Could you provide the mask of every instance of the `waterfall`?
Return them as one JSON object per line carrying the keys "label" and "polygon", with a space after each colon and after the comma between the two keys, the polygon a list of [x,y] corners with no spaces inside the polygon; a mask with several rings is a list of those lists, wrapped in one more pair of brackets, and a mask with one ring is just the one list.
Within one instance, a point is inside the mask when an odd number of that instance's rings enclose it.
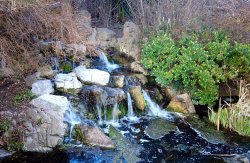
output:
{"label": "waterfall", "polygon": [[100,59],[105,65],[109,72],[110,72],[120,67],[119,66],[118,64],[110,63],[107,58],[105,54],[102,52],[100,54]]}
{"label": "waterfall", "polygon": [[147,106],[149,110],[149,115],[154,116],[156,116],[164,118],[171,120],[173,119],[173,117],[169,112],[162,109],[161,108],[160,106],[151,99],[148,93],[144,90],[143,91],[143,95],[147,103]]}
{"label": "waterfall", "polygon": [[60,67],[59,69],[59,63],[58,58],[56,55],[55,57],[51,57],[51,63],[53,68],[56,72],[59,71]]}
{"label": "waterfall", "polygon": [[127,92],[127,99],[128,113],[127,115],[129,120],[133,121],[137,121],[138,119],[134,114],[133,106],[131,96],[129,92]]}
{"label": "waterfall", "polygon": [[116,102],[113,107],[112,117],[113,116],[112,120],[115,124],[116,123],[119,121],[118,113],[118,109],[117,102]]}
{"label": "waterfall", "polygon": [[101,124],[103,123],[102,116],[102,108],[98,105],[96,106],[98,113],[98,123]]}
{"label": "waterfall", "polygon": [[129,92],[127,92],[127,98],[128,112],[128,117],[133,117],[134,115],[133,107],[132,102],[132,100]]}
{"label": "waterfall", "polygon": [[81,120],[79,116],[73,111],[73,107],[72,107],[71,103],[69,103],[67,112],[66,113],[64,119],[64,121],[68,123],[70,126],[69,140],[73,139],[72,138],[72,131],[74,127],[76,124],[80,124],[81,122]]}

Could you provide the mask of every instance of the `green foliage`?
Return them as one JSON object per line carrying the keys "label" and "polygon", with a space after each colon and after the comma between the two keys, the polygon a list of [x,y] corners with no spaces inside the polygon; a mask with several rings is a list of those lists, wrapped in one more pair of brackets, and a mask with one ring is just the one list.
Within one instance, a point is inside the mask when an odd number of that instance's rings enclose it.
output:
{"label": "green foliage", "polygon": [[250,122],[250,117],[242,114],[239,110],[238,108],[222,108],[220,107],[217,113],[212,110],[209,111],[209,119],[213,124],[217,125],[217,127],[218,129],[220,125],[227,129],[231,129],[237,132],[241,135],[246,136],[250,136],[250,130],[249,126]]}
{"label": "green foliage", "polygon": [[22,151],[24,146],[23,142],[10,142],[12,143],[8,144],[7,149],[9,151]]}
{"label": "green foliage", "polygon": [[237,43],[231,44],[227,35],[219,31],[206,31],[199,33],[191,33],[185,36],[178,42],[173,39],[170,34],[159,32],[157,35],[151,36],[147,42],[143,44],[142,53],[142,62],[145,66],[147,68],[151,70],[151,74],[156,77],[156,81],[161,84],[167,86],[165,85],[173,84],[178,89],[182,89],[189,92],[192,98],[195,103],[212,105],[218,97],[218,87],[219,83],[227,81],[245,73],[249,73],[250,69],[249,65],[250,59],[250,45]]}
{"label": "green foliage", "polygon": [[18,93],[14,98],[14,104],[17,105],[25,101],[29,101],[35,98],[36,96],[31,92],[32,91],[28,89],[23,91]]}
{"label": "green foliage", "polygon": [[0,121],[0,133],[3,133],[9,130],[10,126],[9,121],[7,118],[1,118]]}

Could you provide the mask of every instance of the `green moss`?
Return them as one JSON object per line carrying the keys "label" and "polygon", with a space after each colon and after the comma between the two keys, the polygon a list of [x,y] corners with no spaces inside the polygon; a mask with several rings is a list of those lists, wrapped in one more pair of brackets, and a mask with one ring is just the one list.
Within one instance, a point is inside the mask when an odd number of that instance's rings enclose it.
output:
{"label": "green moss", "polygon": [[126,116],[128,111],[127,104],[125,103],[120,103],[119,105],[118,103],[118,108],[121,112],[120,117],[122,117]]}
{"label": "green moss", "polygon": [[24,143],[22,142],[10,142],[12,143],[8,144],[7,149],[9,151],[22,151],[24,146]]}
{"label": "green moss", "polygon": [[61,70],[66,73],[71,72],[73,69],[72,63],[68,62],[63,62],[60,66]]}
{"label": "green moss", "polygon": [[39,126],[42,125],[42,118],[38,118],[35,123],[37,123],[35,124]]}

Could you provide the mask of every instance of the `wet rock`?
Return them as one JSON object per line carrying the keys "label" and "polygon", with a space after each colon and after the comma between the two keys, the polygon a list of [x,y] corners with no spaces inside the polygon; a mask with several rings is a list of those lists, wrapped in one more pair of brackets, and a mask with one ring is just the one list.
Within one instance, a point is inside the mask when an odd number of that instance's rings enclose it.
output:
{"label": "wet rock", "polygon": [[124,86],[124,82],[125,76],[123,75],[118,75],[116,76],[111,76],[110,83],[109,85],[112,87],[116,87],[121,88]]}
{"label": "wet rock", "polygon": [[194,106],[190,97],[187,93],[179,95],[178,95],[173,98],[169,104],[167,108],[172,111],[176,112],[180,112],[186,114],[191,114],[196,113]]}
{"label": "wet rock", "polygon": [[32,74],[27,76],[26,76],[24,80],[27,87],[32,87],[32,84],[36,82],[37,80],[36,74]]}
{"label": "wet rock", "polygon": [[63,144],[64,135],[66,131],[67,126],[64,122],[64,115],[70,104],[66,97],[61,96],[49,95],[42,95],[35,99],[29,103],[34,107],[30,107],[27,111],[27,119],[24,125],[26,129],[25,133],[24,144],[24,150],[27,151],[46,152],[51,151],[55,146]]}
{"label": "wet rock", "polygon": [[148,80],[146,76],[142,74],[134,74],[133,76],[137,78],[142,85],[144,85],[148,83]]}
{"label": "wet rock", "polygon": [[144,110],[146,106],[146,102],[143,95],[142,90],[140,86],[133,86],[129,88],[129,93],[130,91],[131,96],[133,99],[135,103],[135,106],[139,109],[143,111]]}
{"label": "wet rock", "polygon": [[121,134],[115,127],[111,126],[109,128],[109,135],[110,137],[114,142],[116,146],[116,148],[119,152],[119,154],[115,156],[114,160],[118,160],[122,157],[126,159],[126,162],[132,163],[133,162],[140,162],[141,160],[139,157],[140,153],[143,149],[141,146],[135,143],[132,143]]}
{"label": "wet rock", "polygon": [[12,155],[11,153],[5,150],[0,148],[0,161],[7,157],[8,157]]}
{"label": "wet rock", "polygon": [[140,63],[136,62],[132,62],[129,67],[133,72],[138,72],[143,74],[144,75],[148,75],[148,72]]}
{"label": "wet rock", "polygon": [[87,103],[90,105],[94,106],[97,105],[101,105],[105,106],[112,105],[112,106],[119,102],[127,98],[126,97],[124,92],[122,89],[118,88],[103,87],[101,86],[94,85],[92,86],[87,86],[83,87],[82,92],[81,90],[82,99]]}
{"label": "wet rock", "polygon": [[47,65],[46,66],[40,67],[38,68],[37,72],[37,76],[38,76],[42,78],[52,78],[54,75],[54,73],[51,67],[52,66]]}
{"label": "wet rock", "polygon": [[115,51],[113,55],[111,57],[113,60],[121,64],[126,66],[135,61],[133,57],[129,56],[127,56],[127,54],[121,52],[117,52]]}
{"label": "wet rock", "polygon": [[115,147],[115,146],[112,140],[107,136],[96,126],[91,126],[86,124],[83,124],[76,126],[76,130],[80,130],[76,132],[78,133],[77,137],[81,139],[82,142],[92,146],[95,146],[106,149],[114,149]]}
{"label": "wet rock", "polygon": [[129,57],[131,57],[138,61],[140,60],[140,35],[141,35],[139,26],[130,21],[126,21],[128,22],[125,22],[123,30],[123,37],[118,40],[120,49],[121,49],[121,51],[125,53]]}
{"label": "wet rock", "polygon": [[75,73],[64,74],[60,73],[55,76],[55,84],[56,88],[62,91],[69,92],[76,92],[80,91],[81,86],[82,88],[82,83],[78,80]]}
{"label": "wet rock", "polygon": [[106,85],[109,83],[110,75],[108,72],[103,71],[96,69],[87,69],[83,66],[77,66],[79,67],[75,68],[75,72],[77,76],[80,80],[82,82],[86,84],[96,84],[105,86]]}
{"label": "wet rock", "polygon": [[187,121],[190,125],[201,137],[205,139],[209,142],[214,143],[227,143],[228,140],[227,140],[225,135],[224,135],[223,131],[217,131],[214,125],[213,125],[205,119],[202,120],[198,117],[194,115],[192,116],[191,116],[186,119]]}
{"label": "wet rock", "polygon": [[52,84],[50,80],[40,80],[36,81],[36,82],[32,84],[32,93],[38,96],[46,94],[52,94],[54,91],[54,87],[53,89]]}
{"label": "wet rock", "polygon": [[92,64],[92,63],[91,59],[87,59],[85,58],[84,60],[80,62],[80,65],[85,67],[86,68],[90,68]]}
{"label": "wet rock", "polygon": [[145,130],[145,133],[150,137],[154,139],[158,139],[166,135],[167,133],[168,135],[171,131],[175,131],[176,130],[176,126],[171,122],[168,121],[164,119],[158,118],[151,120],[150,124],[149,125]]}

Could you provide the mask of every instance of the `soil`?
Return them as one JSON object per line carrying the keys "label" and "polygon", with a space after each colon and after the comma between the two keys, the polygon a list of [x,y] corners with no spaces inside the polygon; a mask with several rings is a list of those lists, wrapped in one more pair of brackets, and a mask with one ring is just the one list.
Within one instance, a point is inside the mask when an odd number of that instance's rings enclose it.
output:
{"label": "soil", "polygon": [[6,111],[17,110],[22,107],[20,106],[24,104],[23,103],[17,104],[15,104],[15,98],[19,93],[24,91],[28,89],[25,83],[22,79],[17,79],[9,77],[5,78],[4,77],[1,81],[0,79],[0,111]]}

